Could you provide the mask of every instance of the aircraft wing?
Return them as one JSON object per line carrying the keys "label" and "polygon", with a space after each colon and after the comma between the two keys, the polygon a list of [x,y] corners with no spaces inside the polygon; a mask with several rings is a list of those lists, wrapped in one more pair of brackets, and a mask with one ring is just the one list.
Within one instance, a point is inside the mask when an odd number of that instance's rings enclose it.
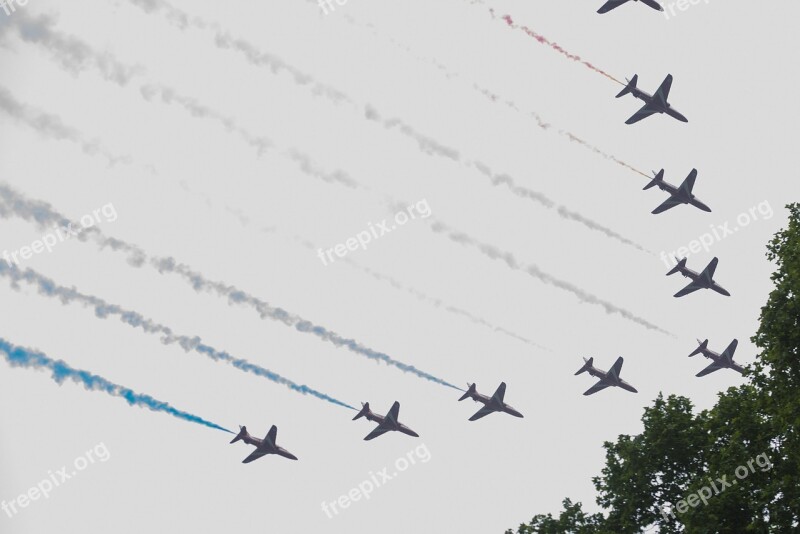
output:
{"label": "aircraft wing", "polygon": [[709,280],[713,279],[717,265],[719,260],[715,257],[701,273],[701,277],[705,277]]}
{"label": "aircraft wing", "polygon": [[699,285],[693,281],[683,289],[674,295],[674,297],[678,298],[692,293],[703,288]]}
{"label": "aircraft wing", "polygon": [[714,372],[718,370],[724,368],[717,363],[718,362],[713,362],[704,369],[697,374],[696,376],[698,377],[702,377]]}
{"label": "aircraft wing", "polygon": [[596,13],[602,14],[606,13],[628,2],[630,0],[608,0]]}
{"label": "aircraft wing", "polygon": [[379,425],[379,426],[375,428],[372,432],[365,437],[364,440],[371,440],[382,435],[388,431],[388,429],[384,427]]}
{"label": "aircraft wing", "polygon": [[734,339],[721,355],[722,357],[732,361],[735,352],[738,346],[738,340]]}
{"label": "aircraft wing", "polygon": [[264,441],[273,446],[275,446],[276,442],[277,434],[277,426],[273,425],[266,436],[265,435]]}
{"label": "aircraft wing", "polygon": [[628,125],[636,123],[658,112],[658,110],[654,108],[650,107],[650,103],[646,104],[630,118],[626,122]]}
{"label": "aircraft wing", "polygon": [[609,375],[619,378],[623,364],[623,358],[619,357],[609,371]]}
{"label": "aircraft wing", "polygon": [[691,196],[692,192],[698,173],[697,169],[693,169],[691,172],[681,185],[680,184],[679,190],[684,193],[687,197]]}
{"label": "aircraft wing", "polygon": [[474,421],[494,412],[495,410],[492,408],[488,406],[484,406],[469,419],[469,421]]}
{"label": "aircraft wing", "polygon": [[492,399],[500,401],[502,403],[504,399],[504,396],[506,388],[506,383],[502,382],[497,389],[493,395]]}
{"label": "aircraft wing", "polygon": [[585,396],[588,396],[598,392],[609,387],[609,384],[601,380],[584,393]]}
{"label": "aircraft wing", "polygon": [[398,423],[399,411],[400,406],[396,400],[387,414],[386,419],[396,423],[397,421]]}
{"label": "aircraft wing", "polygon": [[266,451],[259,449],[257,449],[254,451],[247,457],[243,460],[243,463],[249,463],[262,457],[266,455],[267,453]]}
{"label": "aircraft wing", "polygon": [[659,11],[664,11],[664,8],[655,0],[641,0],[642,2],[650,7]]}
{"label": "aircraft wing", "polygon": [[674,197],[671,196],[660,205],[652,211],[652,214],[659,214],[664,212],[674,207],[683,204]]}
{"label": "aircraft wing", "polygon": [[670,92],[673,79],[672,75],[670,73],[662,83],[653,96],[653,98],[663,106],[666,107],[668,98]]}

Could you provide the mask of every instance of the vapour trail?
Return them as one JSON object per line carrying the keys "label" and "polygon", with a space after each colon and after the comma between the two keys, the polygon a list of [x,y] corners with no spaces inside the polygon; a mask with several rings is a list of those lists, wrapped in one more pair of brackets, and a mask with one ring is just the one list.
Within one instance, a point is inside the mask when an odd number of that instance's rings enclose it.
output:
{"label": "vapour trail", "polygon": [[454,230],[442,222],[433,221],[430,228],[436,233],[443,234],[451,240],[462,245],[472,247],[494,260],[499,260],[505,263],[509,268],[526,273],[542,282],[573,294],[583,302],[601,306],[607,314],[612,315],[616,314],[645,328],[659,332],[669,336],[675,337],[673,334],[623,308],[602,299],[569,282],[560,279],[543,271],[536,264],[525,264],[518,261],[513,254],[501,250],[491,245],[481,242],[465,233]]}
{"label": "vapour trail", "polygon": [[[415,288],[407,286],[394,278],[359,264],[348,258],[342,258],[343,263],[367,274],[377,280],[387,283],[396,289],[410,294],[419,300],[449,312],[466,318],[472,322],[490,329],[495,332],[504,334],[519,341],[546,351],[551,352],[549,348],[541,345],[523,336],[496,325],[463,309],[450,305],[437,298],[430,296]],[[309,250],[316,252],[319,248],[307,240],[295,235],[295,240]]]}
{"label": "vapour trail", "polygon": [[29,268],[24,271],[3,261],[0,265],[0,275],[9,278],[12,288],[18,290],[20,281],[36,287],[39,293],[46,296],[57,298],[64,304],[78,303],[93,308],[96,316],[100,318],[116,316],[124,323],[135,328],[141,328],[147,334],[161,335],[161,342],[165,345],[177,343],[186,351],[192,350],[217,361],[223,361],[240,370],[266,378],[275,383],[283,385],[302,394],[307,394],[345,408],[356,410],[353,406],[338,400],[305,385],[300,385],[274,372],[204,344],[198,336],[188,336],[175,334],[171,328],[147,318],[136,312],[113,305],[97,297],[79,292],[75,289],[58,285],[52,280]]}
{"label": "vapour trail", "polygon": [[100,155],[106,159],[111,166],[121,163],[130,163],[130,158],[126,156],[117,156],[112,154],[97,141],[88,141],[77,129],[65,124],[59,116],[41,111],[25,104],[16,99],[6,87],[0,85],[0,109],[12,118],[28,126],[45,137],[57,140],[66,140],[78,145],[86,155]]}
{"label": "vapour trail", "polygon": [[[501,17],[511,29],[520,30],[540,43],[545,45],[558,52],[563,56],[571,60],[579,63],[585,66],[591,70],[621,85],[626,85],[611,75],[578,56],[567,51],[556,43],[551,41],[545,37],[526,26],[517,26],[510,15],[505,15]],[[494,9],[490,8],[491,18],[496,18]]]}
{"label": "vapour trail", "polygon": [[[222,282],[210,280],[200,273],[170,257],[150,257],[138,246],[107,236],[95,225],[84,230],[81,235],[94,240],[101,249],[107,248],[126,254],[128,263],[136,268],[148,263],[162,274],[167,273],[176,274],[191,285],[196,292],[210,292],[227,299],[230,304],[240,304],[254,309],[262,319],[271,319],[282,323],[300,332],[311,334],[338,347],[344,347],[353,352],[377,362],[382,362],[432,382],[458,390],[463,390],[448,382],[395,359],[386,354],[364,346],[352,339],[347,338],[278,307],[274,307],[268,303],[236,287]],[[12,215],[37,223],[40,227],[49,229],[55,226],[78,225],[53,209],[48,203],[29,200],[5,184],[0,183],[0,216],[5,217]]]}
{"label": "vapour trail", "polygon": [[60,385],[67,379],[82,385],[89,391],[103,391],[112,396],[124,398],[130,405],[142,407],[155,411],[166,413],[183,420],[216,429],[233,434],[230,430],[192,414],[177,409],[165,402],[157,400],[148,395],[138,393],[85,370],[75,369],[61,360],[54,360],[42,353],[16,346],[0,337],[0,352],[12,367],[23,367],[31,369],[49,370],[52,374],[51,378]]}
{"label": "vapour trail", "polygon": [[[233,37],[219,29],[216,25],[197,18],[193,18],[162,0],[128,0],[148,13],[161,12],[171,14],[170,19],[183,29],[188,25],[203,30],[215,28],[215,43],[219,48],[232,50],[242,55],[251,64],[257,67],[269,69],[273,76],[285,71],[289,73],[296,84],[302,86],[311,86],[312,94],[321,95],[336,104],[346,103],[356,111],[361,109],[360,105],[342,92],[318,81],[308,74],[299,70],[272,54],[259,50],[257,46],[241,38]],[[381,125],[387,131],[396,130],[416,143],[420,151],[426,154],[445,158],[469,167],[477,167],[478,162],[463,159],[459,151],[421,133],[399,118],[383,118],[375,107],[366,102],[363,109],[364,117]],[[607,228],[599,223],[562,206],[554,212],[564,220],[575,222],[590,230],[599,232],[610,238],[642,251],[649,252],[640,245]],[[516,184],[514,178],[508,175],[493,175],[489,174],[490,183],[496,186],[503,185],[516,196],[534,201],[550,209],[556,208],[555,204],[542,193]],[[180,17],[174,14],[181,13]]]}

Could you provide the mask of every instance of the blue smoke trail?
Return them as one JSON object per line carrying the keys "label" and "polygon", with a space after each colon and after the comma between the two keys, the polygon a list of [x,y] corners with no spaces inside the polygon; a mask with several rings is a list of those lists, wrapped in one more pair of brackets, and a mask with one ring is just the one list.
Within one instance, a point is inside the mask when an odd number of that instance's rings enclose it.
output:
{"label": "blue smoke trail", "polygon": [[357,410],[352,406],[313,389],[305,385],[300,385],[274,372],[201,343],[201,339],[196,336],[192,337],[174,334],[171,328],[148,319],[137,312],[126,310],[116,305],[110,304],[100,298],[78,292],[76,289],[57,285],[54,281],[29,268],[22,272],[15,266],[8,266],[6,262],[0,262],[0,275],[10,278],[12,287],[18,289],[17,284],[21,281],[36,286],[41,294],[52,297],[57,297],[65,305],[72,302],[78,302],[86,306],[93,307],[97,317],[104,318],[114,314],[124,323],[135,328],[140,327],[147,333],[162,335],[161,340],[164,344],[178,343],[185,351],[193,350],[217,361],[224,361],[243,371],[263,377],[303,394],[308,394],[318,398],[352,410]]}
{"label": "blue smoke trail", "polygon": [[164,412],[181,419],[233,434],[230,430],[191,414],[179,410],[164,402],[156,400],[148,395],[140,394],[84,370],[74,369],[61,360],[56,361],[42,353],[15,346],[4,339],[0,337],[0,351],[12,367],[23,367],[35,369],[46,369],[51,371],[53,380],[60,385],[68,379],[83,385],[87,389],[93,391],[103,391],[113,396],[124,398],[129,404],[147,408],[154,411]]}

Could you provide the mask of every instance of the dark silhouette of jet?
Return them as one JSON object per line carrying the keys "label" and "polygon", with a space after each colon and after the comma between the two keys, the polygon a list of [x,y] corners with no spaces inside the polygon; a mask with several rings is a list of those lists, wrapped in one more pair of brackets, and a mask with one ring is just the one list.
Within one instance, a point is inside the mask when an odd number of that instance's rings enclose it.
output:
{"label": "dark silhouette of jet", "polygon": [[398,431],[414,437],[419,437],[418,434],[398,421],[399,411],[400,406],[399,402],[395,401],[386,416],[377,415],[370,410],[369,403],[362,403],[362,410],[352,420],[356,420],[362,417],[366,417],[370,421],[379,423],[377,427],[363,439],[365,440],[371,440],[389,431]]}
{"label": "dark silhouette of jet", "polygon": [[250,436],[245,426],[240,426],[240,431],[234,439],[230,442],[231,444],[241,440],[247,444],[256,446],[256,450],[251,453],[242,463],[249,463],[262,457],[269,454],[276,454],[292,460],[298,460],[298,458],[286,450],[276,445],[277,431],[277,427],[273,425],[263,440]]}
{"label": "dark silhouette of jet", "polygon": [[632,94],[636,98],[645,102],[645,104],[639,111],[626,121],[628,125],[633,124],[654,114],[666,114],[682,122],[688,122],[687,118],[673,108],[668,102],[668,98],[673,79],[670,73],[662,83],[653,96],[637,88],[638,75],[634,75],[632,79],[628,81],[628,85],[615,97],[619,98],[628,94]]}
{"label": "dark silhouette of jet", "polygon": [[485,405],[468,420],[474,421],[494,412],[504,412],[519,418],[525,417],[522,414],[504,402],[504,396],[506,388],[506,383],[502,382],[491,398],[477,392],[476,388],[476,384],[468,384],[468,389],[459,400],[460,401],[470,398],[477,402]]}
{"label": "dark silhouette of jet", "polygon": [[708,340],[703,341],[697,340],[700,346],[688,356],[691,357],[700,354],[712,360],[712,363],[696,375],[698,377],[703,377],[720,369],[727,368],[738,372],[743,375],[745,369],[737,363],[733,361],[733,357],[738,345],[738,340],[734,339],[721,355],[708,349]]}
{"label": "dark silhouette of jet", "polygon": [[652,211],[652,214],[659,214],[681,204],[686,204],[691,205],[705,212],[711,212],[711,208],[696,198],[692,192],[698,172],[695,168],[691,172],[681,185],[677,187],[664,181],[664,169],[654,174],[654,177],[649,184],[642,189],[647,190],[655,186],[664,191],[670,194],[670,197]]}
{"label": "dark silhouette of jet", "polygon": [[[604,14],[626,3],[631,0],[608,0],[596,13]],[[633,1],[640,1],[644,4],[654,9],[659,11],[663,11],[663,7],[655,0],[632,0]]]}
{"label": "dark silhouette of jet", "polygon": [[593,358],[584,359],[585,364],[574,376],[587,372],[592,376],[601,379],[597,383],[584,393],[585,397],[591,395],[609,387],[618,387],[634,393],[639,393],[634,387],[620,378],[620,374],[624,361],[622,357],[619,357],[609,371],[605,372],[593,366]]}
{"label": "dark silhouette of jet", "polygon": [[725,296],[730,296],[729,292],[717,284],[713,279],[719,259],[715,257],[700,274],[686,267],[686,258],[678,261],[676,257],[677,265],[667,273],[667,276],[680,272],[683,276],[692,280],[692,282],[673,296],[679,298],[694,292],[700,289],[710,289]]}

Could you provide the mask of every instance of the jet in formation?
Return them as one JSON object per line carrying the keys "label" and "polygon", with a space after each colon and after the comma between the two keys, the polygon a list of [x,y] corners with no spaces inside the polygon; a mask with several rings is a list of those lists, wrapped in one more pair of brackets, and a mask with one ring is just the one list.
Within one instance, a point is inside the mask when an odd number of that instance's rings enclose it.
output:
{"label": "jet in formation", "polygon": [[677,187],[664,181],[664,171],[663,169],[657,173],[654,172],[654,178],[643,189],[644,191],[656,186],[663,191],[669,193],[670,197],[652,211],[652,214],[660,214],[676,206],[683,204],[691,205],[705,212],[711,212],[711,209],[705,204],[696,198],[692,192],[698,173],[697,169],[693,169],[681,185]]}
{"label": "jet in formation", "polygon": [[715,257],[700,274],[686,267],[686,258],[678,261],[676,257],[677,265],[667,273],[667,276],[680,272],[683,276],[692,280],[691,283],[673,296],[679,298],[694,292],[700,289],[710,289],[725,296],[730,296],[729,292],[717,284],[713,279],[719,259]]}
{"label": "jet in formation", "polygon": [[494,412],[504,412],[516,417],[523,418],[522,414],[504,402],[504,396],[506,388],[506,383],[502,382],[497,389],[491,398],[477,392],[476,388],[476,384],[468,384],[468,389],[459,400],[460,401],[470,398],[476,402],[484,404],[485,405],[468,420],[474,421]]}
{"label": "jet in formation", "polygon": [[577,376],[587,371],[591,376],[601,379],[597,383],[584,393],[585,396],[591,395],[608,387],[618,387],[634,393],[639,393],[634,387],[620,378],[620,374],[624,361],[622,357],[619,357],[609,371],[605,372],[593,366],[593,358],[585,359],[584,357],[585,364],[579,371],[574,374]]}
{"label": "jet in formation", "polygon": [[298,458],[286,450],[276,445],[277,431],[277,427],[273,425],[263,440],[250,436],[245,426],[240,426],[240,431],[234,439],[230,442],[231,444],[241,440],[250,445],[254,445],[256,448],[249,456],[244,459],[242,463],[249,463],[262,457],[269,454],[276,454],[292,460],[298,460]]}
{"label": "jet in formation", "polygon": [[[608,0],[598,11],[597,13],[603,14],[615,9],[631,0]],[[654,9],[659,11],[663,11],[663,7],[655,0],[632,0],[637,2],[640,1],[644,4]]]}
{"label": "jet in formation", "polygon": [[399,423],[398,419],[400,406],[399,402],[395,401],[386,416],[377,415],[372,412],[368,403],[362,403],[362,409],[352,420],[356,420],[362,417],[366,417],[370,421],[378,423],[378,426],[363,439],[366,440],[371,440],[389,431],[398,431],[414,437],[419,437],[418,434],[403,424]]}
{"label": "jet in formation", "polygon": [[697,340],[700,346],[688,356],[691,357],[701,354],[713,362],[695,376],[702,377],[721,369],[728,368],[743,374],[745,369],[737,363],[733,361],[733,357],[738,345],[738,340],[734,339],[721,355],[708,349],[708,340],[703,341]]}
{"label": "jet in formation", "polygon": [[688,122],[688,119],[673,108],[668,102],[668,98],[673,79],[672,75],[669,74],[653,96],[637,88],[638,75],[634,75],[627,85],[615,98],[619,98],[628,94],[633,94],[634,97],[645,102],[645,104],[639,111],[626,121],[628,125],[636,123],[654,114],[666,114],[682,122]]}

